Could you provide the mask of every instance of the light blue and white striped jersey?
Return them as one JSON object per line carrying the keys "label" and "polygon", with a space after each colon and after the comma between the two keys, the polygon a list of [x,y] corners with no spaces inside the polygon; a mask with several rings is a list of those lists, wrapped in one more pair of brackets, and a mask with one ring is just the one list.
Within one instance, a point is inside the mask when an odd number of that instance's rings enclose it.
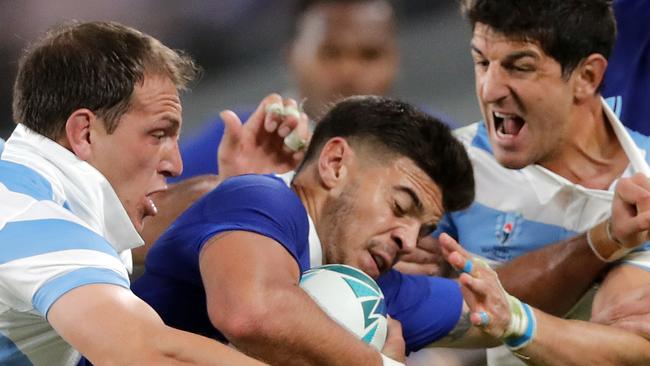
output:
{"label": "light blue and white striped jersey", "polygon": [[[444,215],[435,234],[446,232],[458,240],[465,249],[494,266],[507,262],[521,255],[582,233],[610,216],[614,184],[607,190],[589,189],[574,183],[539,165],[531,165],[519,170],[505,168],[495,160],[484,123],[478,122],[455,131],[455,135],[463,142],[472,161],[476,183],[476,198],[468,209]],[[647,246],[630,254],[621,261],[636,265],[650,271],[650,252]],[[630,135],[642,154],[650,148],[650,138],[628,130]],[[490,364],[499,365],[524,365],[503,347],[510,360],[496,359],[491,356],[492,350],[487,351]],[[574,309],[579,318],[583,318],[591,303],[586,301],[587,308]],[[620,112],[619,103],[612,98],[609,103],[616,114]],[[629,176],[634,172],[629,166],[622,175]]]}
{"label": "light blue and white striped jersey", "polygon": [[49,307],[68,291],[87,284],[106,283],[129,288],[130,248],[141,245],[142,241],[109,183],[98,171],[55,142],[18,125],[4,147],[0,160],[0,365],[75,365],[81,356],[55,332],[46,320]]}

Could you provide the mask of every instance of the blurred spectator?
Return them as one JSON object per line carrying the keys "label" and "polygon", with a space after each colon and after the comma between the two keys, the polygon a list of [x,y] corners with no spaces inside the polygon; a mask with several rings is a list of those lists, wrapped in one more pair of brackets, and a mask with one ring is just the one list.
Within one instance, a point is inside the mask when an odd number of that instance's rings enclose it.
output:
{"label": "blurred spectator", "polygon": [[[304,100],[303,108],[310,117],[316,119],[326,110],[328,105],[343,97],[359,94],[370,94],[383,95],[388,93],[395,79],[398,65],[394,11],[390,2],[385,0],[305,0],[298,3],[293,33],[287,48],[287,60],[288,68],[298,90],[288,92],[298,100]],[[218,119],[207,124],[200,131],[183,142],[181,149],[184,165],[183,173],[176,181],[202,174],[216,174],[218,170],[216,155],[217,147],[223,133],[223,122]],[[246,120],[252,110],[239,111],[241,120]]]}

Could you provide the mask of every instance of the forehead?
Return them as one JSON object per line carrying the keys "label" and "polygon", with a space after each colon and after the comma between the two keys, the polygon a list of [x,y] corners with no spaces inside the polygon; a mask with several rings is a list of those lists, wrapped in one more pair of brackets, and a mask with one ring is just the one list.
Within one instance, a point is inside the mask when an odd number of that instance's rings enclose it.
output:
{"label": "forehead", "polygon": [[364,41],[369,42],[374,41],[378,42],[385,41],[387,37],[393,37],[394,31],[392,8],[383,2],[361,2],[359,3],[323,3],[315,5],[304,14],[298,32],[298,37],[308,37],[317,42],[331,42],[347,40],[360,42]]}
{"label": "forehead", "polygon": [[529,41],[517,36],[510,36],[504,33],[495,30],[489,26],[482,23],[476,23],[473,33],[471,44],[472,49],[485,54],[491,52],[504,53],[515,52],[521,52],[523,51],[531,53],[541,58],[547,56],[537,41]]}
{"label": "forehead", "polygon": [[169,77],[154,75],[145,75],[143,82],[135,85],[132,100],[132,106],[131,110],[136,110],[147,113],[159,113],[163,112],[176,114],[180,117],[182,110],[178,89]]}

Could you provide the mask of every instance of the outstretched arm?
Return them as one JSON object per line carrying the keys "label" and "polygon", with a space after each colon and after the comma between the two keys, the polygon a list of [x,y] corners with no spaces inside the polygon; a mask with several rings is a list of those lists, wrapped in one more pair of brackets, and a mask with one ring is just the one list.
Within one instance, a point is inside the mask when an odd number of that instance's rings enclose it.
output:
{"label": "outstretched arm", "polygon": [[204,337],[184,332],[165,326],[154,310],[127,289],[115,285],[103,284],[93,284],[79,287],[68,292],[54,303],[47,314],[48,321],[63,338],[93,363],[99,365],[240,365],[254,366],[263,364],[224,345]]}
{"label": "outstretched arm", "polygon": [[454,267],[463,271],[459,278],[461,288],[469,309],[471,323],[488,335],[504,342],[517,356],[528,364],[533,365],[634,365],[648,364],[650,360],[650,343],[636,334],[612,327],[581,321],[560,319],[528,306],[510,295],[500,285],[496,272],[471,257],[450,237],[443,234],[440,239],[444,246],[451,249],[446,257]]}

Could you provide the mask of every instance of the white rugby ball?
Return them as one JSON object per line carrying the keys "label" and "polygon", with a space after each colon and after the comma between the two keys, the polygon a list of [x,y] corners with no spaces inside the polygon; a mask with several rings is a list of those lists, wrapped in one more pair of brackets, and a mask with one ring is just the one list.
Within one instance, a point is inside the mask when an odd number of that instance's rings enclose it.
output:
{"label": "white rugby ball", "polygon": [[364,341],[381,351],[386,340],[387,328],[386,308],[383,294],[380,288],[372,278],[360,270],[350,266],[339,264],[333,264],[313,268],[303,273],[300,283],[301,288],[307,292],[310,296],[330,317]]}

